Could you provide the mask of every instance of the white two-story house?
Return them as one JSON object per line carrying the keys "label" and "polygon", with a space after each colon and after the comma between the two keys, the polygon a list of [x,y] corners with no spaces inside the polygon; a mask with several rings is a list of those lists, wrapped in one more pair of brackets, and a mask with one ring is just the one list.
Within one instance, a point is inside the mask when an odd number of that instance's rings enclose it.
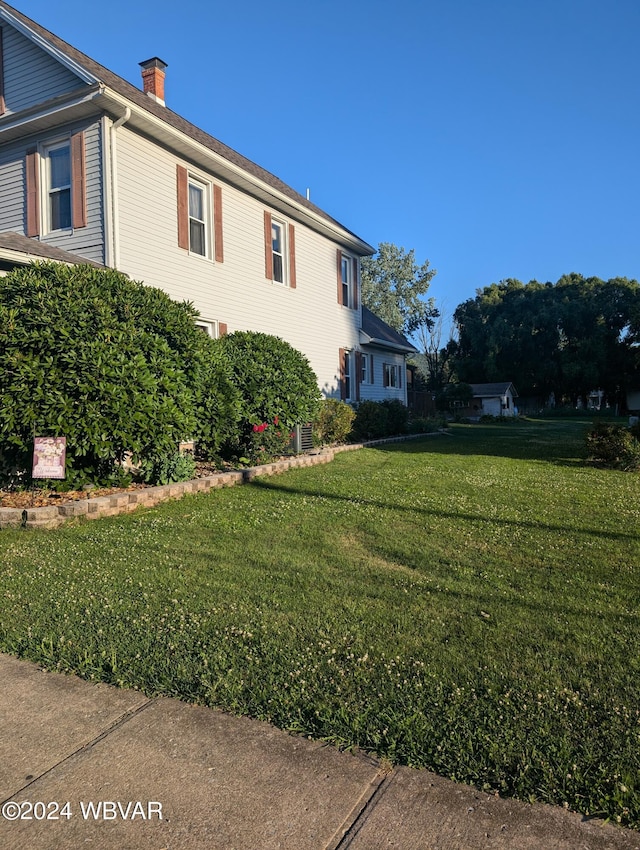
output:
{"label": "white two-story house", "polygon": [[349,400],[396,398],[406,402],[405,356],[413,350],[404,338],[383,333],[385,326],[361,308],[360,295],[360,259],[375,252],[372,247],[282,181],[182,118],[164,103],[165,63],[155,57],[143,63],[140,89],[124,80],[0,0],[0,272],[20,262],[45,258],[70,262],[89,261],[112,268],[165,291],[174,299],[194,302],[203,330],[213,336],[237,330],[252,330],[278,335],[307,356],[325,395]]}

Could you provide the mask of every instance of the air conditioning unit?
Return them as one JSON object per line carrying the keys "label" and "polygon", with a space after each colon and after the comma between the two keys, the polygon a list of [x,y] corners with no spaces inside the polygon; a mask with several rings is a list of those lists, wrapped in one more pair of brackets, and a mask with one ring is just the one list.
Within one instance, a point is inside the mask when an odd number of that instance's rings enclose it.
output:
{"label": "air conditioning unit", "polygon": [[301,453],[306,451],[310,451],[313,447],[312,430],[312,423],[308,423],[303,425],[297,425],[293,431],[292,446],[295,453]]}

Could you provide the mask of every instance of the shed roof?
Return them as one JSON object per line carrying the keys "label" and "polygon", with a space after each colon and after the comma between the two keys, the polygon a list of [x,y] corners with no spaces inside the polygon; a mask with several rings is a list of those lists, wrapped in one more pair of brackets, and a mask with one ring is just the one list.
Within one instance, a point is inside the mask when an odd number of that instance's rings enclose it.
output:
{"label": "shed roof", "polygon": [[508,382],[485,383],[477,384],[470,384],[473,391],[473,397],[483,397],[481,398],[504,396],[510,389],[513,396],[517,398],[518,394],[512,382],[506,381]]}

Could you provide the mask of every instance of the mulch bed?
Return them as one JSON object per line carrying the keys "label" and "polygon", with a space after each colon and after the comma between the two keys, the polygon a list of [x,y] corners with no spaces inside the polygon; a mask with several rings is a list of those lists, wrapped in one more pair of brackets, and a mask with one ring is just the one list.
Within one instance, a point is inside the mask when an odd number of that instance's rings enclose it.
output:
{"label": "mulch bed", "polygon": [[[56,506],[84,499],[91,499],[115,494],[143,489],[151,485],[140,483],[134,483],[127,487],[94,488],[87,490],[78,490],[62,492],[50,490],[38,487],[32,490],[22,490],[10,491],[0,489],[0,508],[17,508],[24,509],[34,507],[47,507]],[[196,478],[208,477],[221,471],[218,467],[205,463],[196,463]]]}

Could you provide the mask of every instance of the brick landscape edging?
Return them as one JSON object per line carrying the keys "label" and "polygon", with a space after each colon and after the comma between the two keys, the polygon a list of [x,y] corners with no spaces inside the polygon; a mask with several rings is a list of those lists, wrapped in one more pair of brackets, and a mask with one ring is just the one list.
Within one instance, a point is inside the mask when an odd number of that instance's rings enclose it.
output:
{"label": "brick landscape edging", "polygon": [[207,477],[93,498],[82,499],[55,506],[25,508],[0,508],[0,529],[11,528],[54,528],[73,518],[95,519],[130,512],[141,506],[150,507],[167,500],[180,498],[184,495],[205,492],[214,489],[239,485],[250,481],[257,476],[277,474],[292,469],[317,465],[331,462],[337,453],[424,437],[432,434],[419,434],[337,446],[271,463],[239,470],[219,473]]}

